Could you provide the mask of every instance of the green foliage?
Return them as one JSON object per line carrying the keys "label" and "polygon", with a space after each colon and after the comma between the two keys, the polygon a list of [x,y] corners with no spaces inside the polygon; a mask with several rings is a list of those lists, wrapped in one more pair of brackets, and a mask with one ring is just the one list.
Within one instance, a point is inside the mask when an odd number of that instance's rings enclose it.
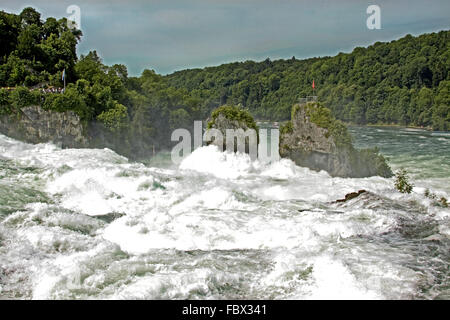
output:
{"label": "green foliage", "polygon": [[280,135],[288,134],[293,132],[293,128],[292,121],[286,121],[286,122],[280,125]]}
{"label": "green foliage", "polygon": [[432,128],[435,130],[446,131],[450,131],[450,107],[449,109],[450,101],[450,81],[441,81],[437,90],[437,94],[434,98],[434,102],[432,112],[431,120],[432,124]]}
{"label": "green foliage", "polygon": [[[39,104],[43,109],[58,112],[73,111],[79,115],[85,124],[94,146],[103,147],[110,147],[131,157],[144,157],[153,152],[171,146],[170,136],[173,129],[180,127],[191,129],[193,121],[206,118],[215,102],[169,85],[167,79],[151,70],[144,70],[140,77],[128,77],[128,71],[124,65],[114,65],[110,67],[103,64],[97,52],[93,51],[77,59],[76,47],[81,35],[81,31],[68,29],[66,19],[47,18],[44,23],[38,12],[31,8],[26,8],[20,15],[10,14],[0,11],[0,30],[2,34],[0,50],[0,86],[17,87],[10,92],[3,89],[0,93],[0,113],[10,113],[19,108],[32,104]],[[65,68],[67,88],[64,93],[42,93],[38,90],[32,90],[30,86],[42,87],[53,86],[59,88],[63,86],[61,74]],[[276,77],[272,83],[276,87]]]}
{"label": "green foliage", "polygon": [[38,95],[32,93],[31,91],[24,87],[19,87],[12,91],[10,95],[11,103],[15,110],[18,110],[22,108],[27,106],[39,104],[39,100]]}
{"label": "green foliage", "polygon": [[[154,70],[144,70],[140,77],[129,77],[126,67],[122,65],[105,66],[95,50],[77,58],[76,47],[82,31],[69,29],[65,18],[59,20],[51,17],[43,21],[40,14],[32,8],[26,8],[18,15],[0,11],[0,87],[17,87],[13,91],[0,90],[0,113],[11,113],[22,107],[39,103],[44,109],[60,112],[71,110],[77,113],[88,127],[95,146],[114,148],[130,157],[145,157],[157,150],[171,147],[170,135],[174,128],[192,129],[193,120],[206,119],[218,106],[235,105],[241,106],[222,109],[231,118],[246,122],[248,126],[258,130],[252,116],[272,120],[288,120],[291,108],[299,98],[311,94],[311,83],[314,78],[322,105],[310,115],[314,121],[327,128],[339,146],[347,146],[351,141],[345,126],[330,115],[340,120],[364,124],[382,122],[431,126],[437,130],[449,130],[450,124],[449,31],[424,35],[416,38],[411,36],[389,43],[378,43],[365,49],[357,48],[350,54],[340,54],[335,57],[254,62],[248,61],[201,69],[185,70],[166,76],[158,75]],[[42,93],[29,87],[62,87],[61,73],[65,68],[67,88],[64,93]],[[281,129],[292,130],[292,123],[287,122]]]}
{"label": "green foliage", "polygon": [[10,100],[9,91],[5,89],[0,89],[0,115],[7,114],[11,113],[11,104]]}
{"label": "green foliage", "polygon": [[173,130],[180,128],[190,128],[193,124],[192,120],[190,116],[187,111],[181,108],[180,109],[174,110],[170,112],[169,121],[169,125],[172,131]]}
{"label": "green foliage", "polygon": [[41,21],[41,14],[34,9],[27,6],[18,16],[0,11],[0,29],[1,33],[0,46],[0,86],[19,86],[24,84],[30,86],[58,79],[53,85],[61,86],[61,71],[66,68],[67,78],[74,80],[74,66],[77,60],[76,47],[81,35],[81,31],[68,29],[66,18],[58,20],[49,17],[45,22]]}
{"label": "green foliage", "polygon": [[102,64],[101,60],[96,51],[90,51],[87,56],[82,56],[76,65],[75,70],[79,78],[87,80],[91,83],[100,82],[105,75],[106,67]]}
{"label": "green foliage", "polygon": [[[46,99],[44,105],[44,109],[48,109],[59,112],[72,111],[79,115],[82,120],[91,119],[92,115],[92,109],[87,105],[86,101],[86,97],[79,93],[73,85],[69,85],[63,94],[54,94],[46,95]],[[46,103],[50,100],[50,104]]]}
{"label": "green foliage", "polygon": [[[256,134],[257,143],[259,143],[259,130],[257,125],[250,113],[239,106],[229,105],[224,105],[212,111],[211,118],[207,125],[207,129],[217,128],[217,129],[221,130],[224,136],[223,147],[225,149],[227,148],[226,137],[226,129],[246,129],[244,130],[253,129]],[[250,139],[247,137],[245,141],[246,149],[251,150],[249,145]],[[227,121],[222,122],[224,117]],[[237,150],[236,145],[235,147],[235,153]]]}
{"label": "green foliage", "polygon": [[127,127],[128,119],[127,108],[119,103],[115,103],[114,107],[108,110],[101,113],[101,114],[96,118],[104,124],[106,128],[107,128],[113,132],[117,132],[122,130]]}
{"label": "green foliage", "polygon": [[31,7],[27,7],[22,10],[22,11],[19,16],[21,20],[22,24],[27,25],[25,26],[37,25],[41,25],[40,17],[41,17],[40,13],[35,10],[35,9]]}
{"label": "green foliage", "polygon": [[0,42],[0,63],[5,63],[4,58],[9,56],[12,51],[16,49],[17,43],[17,39],[20,31],[21,25],[21,20],[18,15],[10,14],[0,10],[0,35],[1,33]]}
{"label": "green foliage", "polygon": [[211,120],[208,122],[207,127],[208,129],[212,128],[215,122],[220,114],[224,115],[227,119],[245,123],[248,128],[251,128],[258,132],[258,128],[253,118],[249,112],[240,108],[237,106],[225,105],[218,108],[212,112],[211,116]]}
{"label": "green foliage", "polygon": [[436,130],[447,130],[450,126],[450,95],[447,83],[450,79],[450,30],[415,37],[409,35],[401,39],[387,43],[378,42],[367,48],[357,48],[348,54],[341,53],[334,57],[315,58],[303,60],[294,59],[256,62],[250,61],[225,64],[215,67],[179,71],[165,77],[170,84],[178,88],[183,88],[208,102],[204,107],[211,110],[223,104],[242,104],[255,118],[275,120],[288,120],[291,108],[299,99],[312,94],[311,83],[315,80],[317,96],[338,120],[360,124],[373,124],[382,123],[431,127]]}
{"label": "green foliage", "polygon": [[402,193],[411,193],[413,188],[413,184],[409,183],[408,172],[404,169],[400,169],[396,174],[395,186],[398,191]]}
{"label": "green foliage", "polygon": [[23,83],[29,73],[27,70],[27,63],[25,60],[21,59],[14,55],[10,55],[7,59],[6,63],[0,67],[0,80],[4,86],[15,86],[16,84]]}
{"label": "green foliage", "polygon": [[437,205],[446,208],[448,208],[448,200],[444,197],[438,198],[437,194],[431,193],[429,189],[426,189],[424,193],[425,197],[426,197],[432,200]]}
{"label": "green foliage", "polygon": [[348,131],[346,126],[340,121],[335,119],[330,110],[319,103],[308,103],[303,106],[297,105],[293,106],[292,115],[294,117],[299,108],[304,107],[305,109],[306,115],[310,120],[313,123],[320,127],[328,130],[328,134],[332,136],[337,147],[350,147],[352,144],[352,140],[351,136]]}

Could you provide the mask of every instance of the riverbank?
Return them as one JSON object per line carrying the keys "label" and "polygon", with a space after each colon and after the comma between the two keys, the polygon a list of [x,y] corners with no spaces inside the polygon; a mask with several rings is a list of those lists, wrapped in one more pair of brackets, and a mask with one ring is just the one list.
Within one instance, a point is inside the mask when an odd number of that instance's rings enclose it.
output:
{"label": "riverbank", "polygon": [[[426,131],[436,131],[438,130],[433,130],[432,127],[425,127],[408,125],[390,124],[369,124],[363,125],[351,124],[347,124],[349,127],[350,125],[357,126],[376,127],[384,128],[388,127],[402,129],[418,129]],[[450,132],[450,131],[446,131],[449,132]]]}
{"label": "riverbank", "polygon": [[[407,129],[418,129],[428,131],[432,131],[439,132],[441,131],[434,130],[429,126],[425,127],[421,126],[406,125],[396,124],[386,124],[382,123],[372,124],[365,124],[365,125],[353,123],[354,122],[345,122],[343,123],[350,127],[352,126],[359,127],[371,127],[390,128],[388,127],[402,129],[402,128]],[[277,127],[281,124],[287,121],[277,121],[267,120],[255,119],[255,120],[258,125],[261,124],[274,124],[276,128]],[[446,132],[450,132],[450,131],[443,131]]]}

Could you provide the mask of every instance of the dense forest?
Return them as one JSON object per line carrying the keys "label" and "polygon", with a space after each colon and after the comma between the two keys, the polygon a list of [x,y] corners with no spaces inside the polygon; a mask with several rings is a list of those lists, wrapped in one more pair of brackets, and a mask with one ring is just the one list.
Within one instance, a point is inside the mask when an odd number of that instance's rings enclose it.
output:
{"label": "dense forest", "polygon": [[[361,124],[392,123],[432,127],[437,130],[450,130],[450,30],[416,37],[408,36],[390,43],[377,43],[367,48],[357,48],[351,53],[329,57],[300,60],[294,59],[273,61],[232,63],[214,67],[181,71],[163,77],[148,68],[138,77],[129,77],[126,65],[105,66],[96,51],[77,57],[76,47],[82,36],[81,30],[69,28],[66,19],[47,18],[44,22],[39,12],[32,8],[25,8],[20,14],[0,13],[0,114],[19,113],[21,107],[36,104],[47,110],[61,111],[74,110],[84,122],[93,146],[112,147],[120,153],[134,157],[140,157],[171,145],[170,136],[175,127],[192,129],[194,120],[205,120],[216,107],[226,104],[240,105],[258,119],[288,120],[292,106],[299,98],[312,94],[311,84],[314,79],[319,100],[340,120]],[[67,85],[64,93],[43,91],[43,88],[63,88],[62,74],[64,70]]]}
{"label": "dense forest", "polygon": [[436,130],[450,130],[450,30],[415,37],[408,35],[398,40],[387,43],[378,42],[366,48],[357,47],[349,54],[341,53],[334,57],[315,58],[303,60],[292,59],[272,61],[268,59],[258,63],[251,61],[226,64],[216,67],[179,71],[167,76],[169,83],[177,88],[186,88],[196,97],[221,104],[240,104],[259,119],[284,120],[289,119],[292,104],[302,97],[312,95],[312,85],[313,79],[315,84],[315,94],[324,105],[332,110],[334,116],[341,120],[358,124],[394,124],[430,127]]}
{"label": "dense forest", "polygon": [[[76,46],[82,35],[81,31],[68,28],[67,20],[50,18],[42,22],[40,13],[32,8],[26,8],[18,15],[0,12],[0,88],[0,114],[20,113],[20,108],[28,105],[37,104],[46,110],[63,111],[72,110],[80,116],[86,127],[91,145],[110,147],[127,156],[136,157],[144,156],[171,145],[170,136],[172,131],[177,128],[192,128],[193,120],[202,119],[217,105],[204,103],[201,99],[193,97],[186,89],[180,89],[170,86],[167,79],[151,70],[143,70],[141,77],[129,77],[126,66],[117,64],[112,66],[104,65],[96,51],[77,57]],[[67,84],[64,94],[50,89],[61,89],[63,85],[62,74],[64,70]]]}

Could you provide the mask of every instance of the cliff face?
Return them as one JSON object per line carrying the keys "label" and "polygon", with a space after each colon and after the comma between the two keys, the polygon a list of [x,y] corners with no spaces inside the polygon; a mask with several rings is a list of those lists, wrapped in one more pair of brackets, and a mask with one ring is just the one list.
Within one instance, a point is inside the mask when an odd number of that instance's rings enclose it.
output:
{"label": "cliff face", "polygon": [[[282,127],[280,134],[280,156],[293,160],[297,165],[310,168],[317,171],[324,170],[328,172],[331,176],[346,177],[365,177],[378,175],[386,177],[392,176],[392,172],[386,163],[384,158],[375,150],[358,150],[354,149],[351,143],[351,139],[345,127],[334,119],[326,111],[330,111],[314,103],[313,104],[295,105],[293,111],[291,121]],[[325,123],[328,127],[323,127]],[[312,118],[317,122],[316,124]]]}
{"label": "cliff face", "polygon": [[0,116],[0,132],[10,137],[32,143],[52,142],[67,148],[87,147],[88,142],[84,134],[84,129],[79,117],[75,113],[70,111],[64,112],[56,112],[46,111],[38,106],[23,107],[18,114],[4,115]]}
{"label": "cliff face", "polygon": [[288,131],[282,132],[280,138],[280,156],[292,159],[297,165],[310,168],[317,171],[324,170],[328,172],[333,176],[349,176],[351,172],[349,161],[346,161],[344,154],[338,152],[336,145],[332,136],[328,134],[328,130],[320,127],[310,121],[306,114],[305,108],[300,108],[295,112],[294,117],[291,121],[292,128]]}

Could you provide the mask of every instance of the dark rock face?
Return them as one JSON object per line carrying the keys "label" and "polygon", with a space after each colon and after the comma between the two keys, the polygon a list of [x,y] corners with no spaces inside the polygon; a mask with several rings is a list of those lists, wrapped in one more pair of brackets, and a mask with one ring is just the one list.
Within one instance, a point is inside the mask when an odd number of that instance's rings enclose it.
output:
{"label": "dark rock face", "polygon": [[[385,162],[384,158],[369,150],[362,151],[354,149],[351,143],[343,146],[337,146],[335,137],[330,134],[330,130],[319,126],[311,121],[307,111],[312,106],[301,105],[297,105],[289,126],[280,132],[280,156],[286,158],[293,160],[297,165],[318,171],[323,170],[328,172],[331,176],[356,178],[380,175],[386,177],[392,176],[392,172]],[[336,122],[336,119],[331,119],[330,123]]]}
{"label": "dark rock face", "polygon": [[345,195],[345,198],[343,199],[336,200],[336,203],[345,202],[346,202],[355,198],[356,198],[362,194],[368,192],[365,190],[360,190],[357,192],[353,192]]}
{"label": "dark rock face", "polygon": [[317,171],[324,170],[328,172],[333,176],[340,176],[344,177],[350,175],[352,171],[346,154],[339,153],[333,138],[328,135],[328,130],[317,125],[311,122],[307,116],[305,108],[299,108],[294,115],[294,119],[291,119],[292,127],[291,132],[282,132],[280,138],[280,156],[292,159],[297,165],[310,168]]}
{"label": "dark rock face", "polygon": [[96,218],[103,221],[107,223],[110,223],[117,219],[118,219],[125,215],[126,214],[121,213],[114,212],[106,214],[94,216],[94,218]]}
{"label": "dark rock face", "polygon": [[83,126],[78,115],[71,111],[63,112],[56,112],[46,111],[38,106],[30,106],[21,109],[20,114],[6,115],[0,116],[0,132],[10,137],[32,143],[37,143],[52,142],[67,148],[85,147],[89,144],[84,134]]}

